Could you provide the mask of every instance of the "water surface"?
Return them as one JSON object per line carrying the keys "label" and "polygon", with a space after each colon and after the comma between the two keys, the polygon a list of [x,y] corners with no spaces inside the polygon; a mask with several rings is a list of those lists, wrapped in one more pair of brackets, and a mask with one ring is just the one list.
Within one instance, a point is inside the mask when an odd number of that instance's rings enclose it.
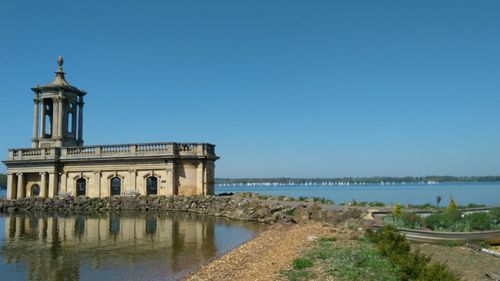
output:
{"label": "water surface", "polygon": [[500,182],[477,182],[473,183],[450,183],[428,184],[415,183],[397,184],[374,184],[366,185],[332,186],[313,185],[307,186],[300,185],[256,186],[216,186],[215,193],[232,192],[253,192],[270,195],[284,195],[294,197],[314,197],[327,198],[332,200],[336,203],[343,203],[350,202],[354,199],[357,201],[378,201],[388,204],[392,203],[411,204],[421,204],[430,203],[435,204],[437,195],[442,197],[442,204],[446,204],[452,195],[457,204],[465,205],[471,203],[488,205],[489,206],[500,206]]}
{"label": "water surface", "polygon": [[37,215],[5,215],[0,217],[0,261],[0,280],[176,280],[227,251],[238,246],[263,229],[263,225],[252,223],[239,222],[226,219],[182,213],[166,212],[155,212],[144,214],[136,212],[127,212],[120,215],[108,214],[97,216],[59,216]]}

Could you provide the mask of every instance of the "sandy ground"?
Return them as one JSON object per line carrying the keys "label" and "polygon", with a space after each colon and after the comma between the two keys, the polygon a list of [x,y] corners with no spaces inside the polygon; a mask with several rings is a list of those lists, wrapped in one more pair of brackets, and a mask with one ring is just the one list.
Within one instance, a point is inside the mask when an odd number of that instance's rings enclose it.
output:
{"label": "sandy ground", "polygon": [[485,276],[485,272],[495,273],[500,275],[500,258],[473,250],[466,247],[447,247],[438,245],[424,244],[414,244],[413,247],[421,250],[421,252],[431,256],[433,261],[439,261],[447,264],[450,269],[460,274],[463,280],[472,281],[492,280]]}
{"label": "sandy ground", "polygon": [[278,271],[285,269],[290,268],[292,261],[300,256],[301,252],[311,243],[312,236],[318,237],[331,236],[335,234],[339,231],[329,226],[318,223],[312,223],[310,224],[286,225],[274,225],[253,239],[233,250],[189,276],[184,280],[247,280],[251,281],[264,280],[279,280]]}

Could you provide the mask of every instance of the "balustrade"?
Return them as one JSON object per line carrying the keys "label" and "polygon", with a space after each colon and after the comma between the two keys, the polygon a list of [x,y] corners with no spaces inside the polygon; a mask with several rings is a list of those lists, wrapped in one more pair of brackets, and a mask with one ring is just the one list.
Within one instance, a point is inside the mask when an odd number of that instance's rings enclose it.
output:
{"label": "balustrade", "polygon": [[176,155],[185,156],[193,155],[206,156],[215,156],[214,145],[199,143],[150,143],[146,144],[133,144],[115,145],[93,146],[72,147],[52,148],[15,149],[10,149],[9,160],[17,160],[58,159],[97,158],[120,157],[149,156],[172,156]]}

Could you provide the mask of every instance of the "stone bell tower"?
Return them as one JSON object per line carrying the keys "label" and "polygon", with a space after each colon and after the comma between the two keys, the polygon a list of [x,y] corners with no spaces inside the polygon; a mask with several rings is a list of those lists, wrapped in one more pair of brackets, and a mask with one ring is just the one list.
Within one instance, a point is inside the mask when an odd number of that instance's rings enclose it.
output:
{"label": "stone bell tower", "polygon": [[31,88],[35,95],[34,100],[34,112],[33,129],[32,148],[50,147],[79,146],[83,146],[83,107],[84,103],[83,98],[86,94],[86,92],[71,85],[65,80],[65,73],[62,68],[63,63],[63,59],[60,55],[57,59],[58,67],[55,78],[51,83],[41,86],[36,86]]}

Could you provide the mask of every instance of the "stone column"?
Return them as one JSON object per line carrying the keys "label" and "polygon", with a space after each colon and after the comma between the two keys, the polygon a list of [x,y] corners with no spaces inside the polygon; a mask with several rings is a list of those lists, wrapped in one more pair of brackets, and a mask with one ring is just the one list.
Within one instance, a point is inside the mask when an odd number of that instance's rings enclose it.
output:
{"label": "stone column", "polygon": [[18,177],[17,182],[17,199],[21,199],[25,197],[24,179],[24,177],[22,173],[18,173],[17,176]]}
{"label": "stone column", "polygon": [[204,182],[203,183],[203,195],[209,195],[208,184],[209,180],[208,177],[209,173],[208,175],[209,164],[205,164],[204,166],[203,173]]}
{"label": "stone column", "polygon": [[16,187],[14,187],[14,175],[12,174],[8,174],[7,177],[7,194],[6,199],[9,200],[16,199],[16,192],[15,194]]}
{"label": "stone column", "polygon": [[83,105],[84,107],[83,97],[81,96],[79,97],[78,108],[78,139],[77,144],[81,146],[83,146]]}
{"label": "stone column", "polygon": [[46,176],[47,178],[47,173],[43,172],[44,173],[40,173],[41,177],[41,190],[40,197],[43,198],[47,198],[48,193],[47,186],[47,181]]}
{"label": "stone column", "polygon": [[39,117],[39,101],[38,94],[36,94],[34,100],[34,110],[33,127],[32,144],[32,148],[37,148],[38,146],[38,139],[39,133],[38,135]]}
{"label": "stone column", "polygon": [[46,122],[45,99],[42,99],[41,104],[41,124],[40,139],[44,139],[45,137],[45,128]]}
{"label": "stone column", "polygon": [[129,173],[129,185],[126,190],[127,191],[137,191],[137,186],[136,182],[137,182],[136,178],[137,174],[135,170],[130,170]]}
{"label": "stone column", "polygon": [[58,146],[62,146],[63,132],[63,127],[64,119],[63,112],[64,100],[62,96],[59,96],[57,100],[58,107],[57,116],[57,130]]}
{"label": "stone column", "polygon": [[48,198],[54,198],[57,194],[57,174],[55,173],[49,173],[48,190]]}
{"label": "stone column", "polygon": [[167,176],[168,174],[167,183],[167,195],[177,195],[176,184],[175,170],[175,166],[173,162],[169,162],[168,164],[167,162]]}
{"label": "stone column", "polygon": [[95,188],[97,192],[99,198],[103,197],[103,195],[101,189],[101,173],[100,171],[96,171],[95,174],[95,180],[94,187],[91,186],[89,182],[87,188],[87,194],[90,195],[91,188]]}
{"label": "stone column", "polygon": [[197,171],[197,178],[196,183],[197,181],[196,188],[196,195],[201,195],[205,193],[203,193],[204,187],[204,166],[205,166],[203,162],[201,162],[198,164]]}
{"label": "stone column", "polygon": [[53,139],[57,139],[59,138],[58,134],[58,130],[59,118],[58,113],[57,115],[59,108],[59,99],[60,98],[56,97],[52,99],[52,115],[51,138]]}
{"label": "stone column", "polygon": [[61,191],[67,194],[67,173],[61,173]]}

